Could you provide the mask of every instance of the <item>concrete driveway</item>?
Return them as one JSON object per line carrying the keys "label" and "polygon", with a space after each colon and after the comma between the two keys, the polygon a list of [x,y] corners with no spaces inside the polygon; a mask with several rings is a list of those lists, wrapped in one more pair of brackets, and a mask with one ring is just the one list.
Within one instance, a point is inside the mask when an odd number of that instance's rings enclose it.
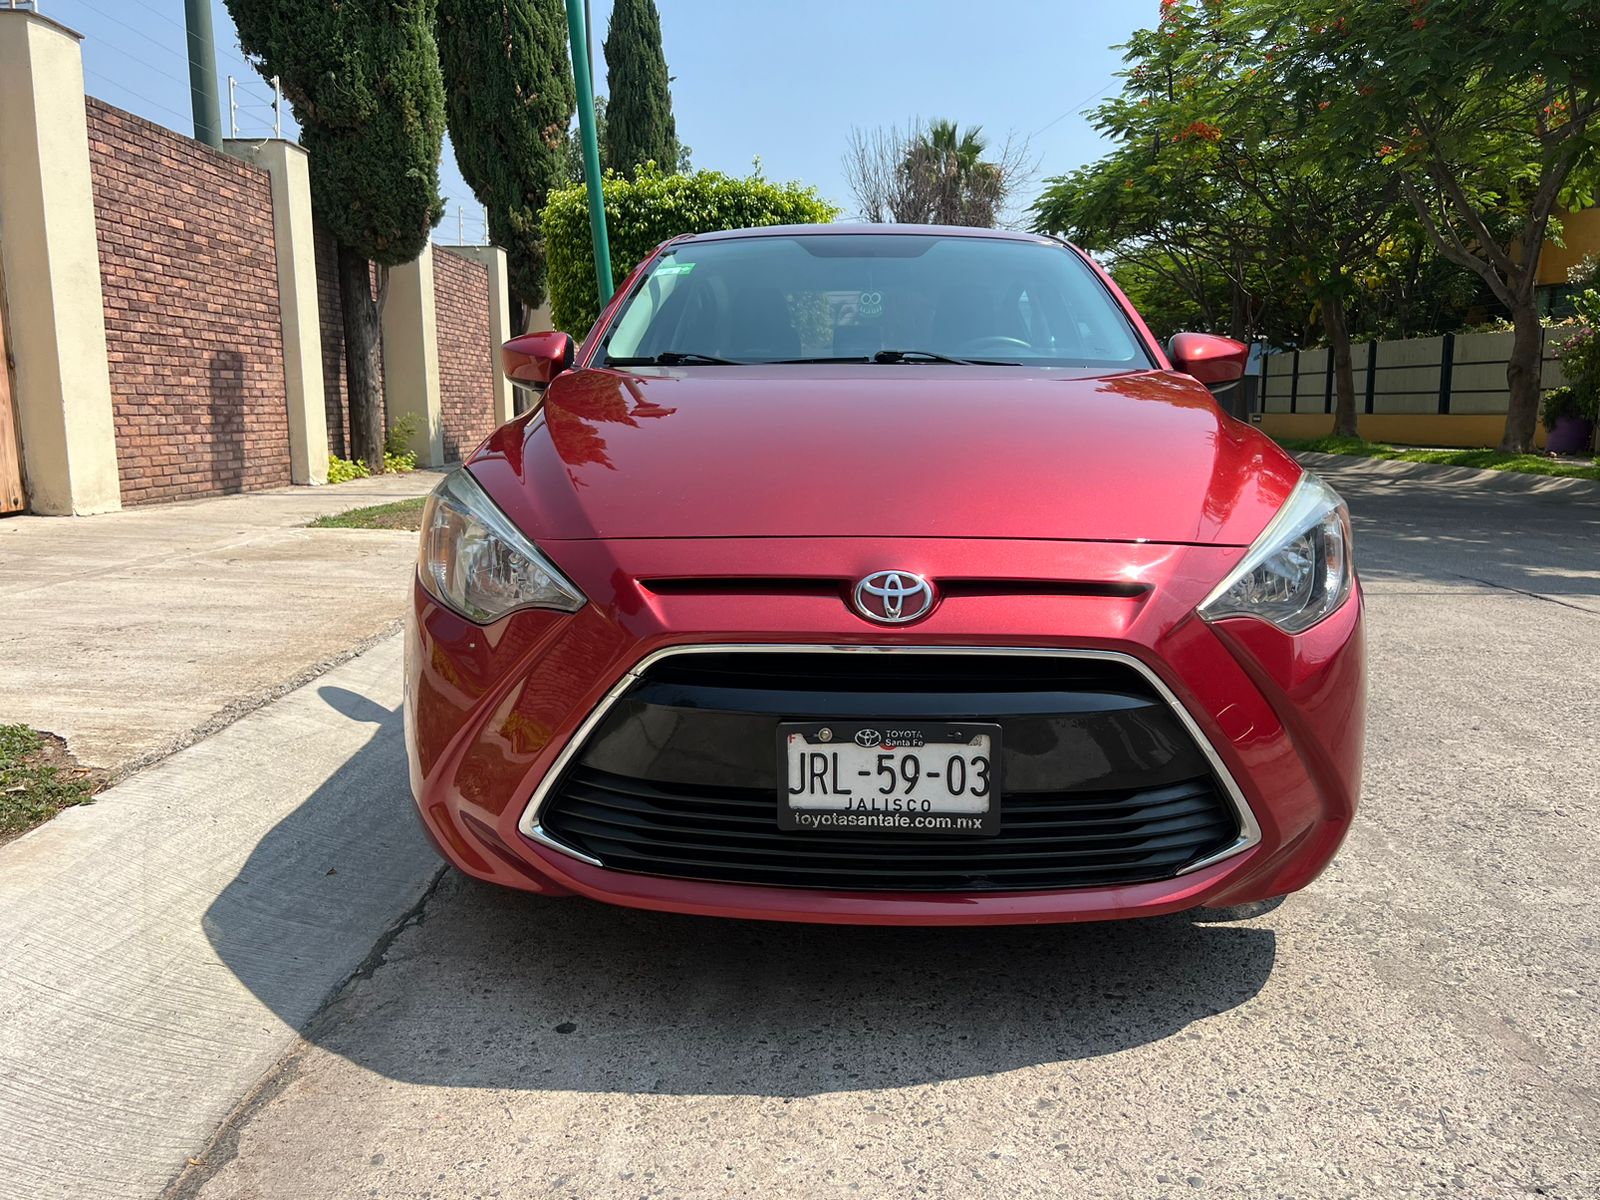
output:
{"label": "concrete driveway", "polygon": [[289,688],[393,628],[412,572],[417,535],[397,532],[305,528],[314,517],[422,494],[438,482],[438,472],[422,471],[318,488],[299,487],[131,509],[87,518],[14,517],[0,523],[0,722],[19,722],[63,736],[82,764],[120,771],[161,757]]}
{"label": "concrete driveway", "polygon": [[[1184,917],[1118,925],[989,931],[889,931],[774,926],[671,917],[508,895],[445,876],[376,959],[323,1012],[173,1193],[199,1197],[758,1196],[1555,1196],[1575,1200],[1600,1194],[1600,839],[1600,502],[1576,495],[1454,490],[1351,465],[1328,472],[1352,502],[1370,607],[1372,694],[1365,810],[1337,864],[1311,889],[1252,919],[1222,924]],[[268,1006],[277,980],[241,954],[226,965]]]}

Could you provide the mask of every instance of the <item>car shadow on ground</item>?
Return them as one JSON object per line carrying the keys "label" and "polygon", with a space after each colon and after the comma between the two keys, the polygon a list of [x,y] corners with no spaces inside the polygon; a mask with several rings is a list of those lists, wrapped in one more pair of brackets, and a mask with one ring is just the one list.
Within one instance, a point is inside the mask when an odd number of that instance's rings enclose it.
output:
{"label": "car shadow on ground", "polygon": [[526,1090],[799,1096],[963,1078],[1113,1053],[1173,1036],[1256,995],[1272,972],[1277,938],[1263,924],[1218,924],[1199,914],[1095,925],[946,929],[807,926],[683,917],[515,893],[447,873],[415,913],[317,1017],[307,1022],[307,977],[325,966],[306,959],[320,938],[308,921],[339,922],[342,912],[307,895],[286,896],[258,866],[315,849],[331,827],[353,822],[404,860],[422,835],[408,813],[398,714],[333,690],[328,703],[381,724],[372,741],[266,837],[206,915],[205,930],[224,963],[265,1005],[318,1046],[391,1079],[428,1085]]}
{"label": "car shadow on ground", "polygon": [[1096,1057],[1167,1038],[1255,996],[1271,972],[1276,937],[1269,929],[1201,924],[1180,917],[1104,925],[974,929],[895,929],[740,922],[620,910],[580,900],[551,901],[508,894],[451,875],[435,898],[437,905],[391,965],[396,978],[344,996],[311,1031],[319,1045],[392,1078],[449,1086],[708,1095],[801,1096],[983,1076],[1044,1063]]}

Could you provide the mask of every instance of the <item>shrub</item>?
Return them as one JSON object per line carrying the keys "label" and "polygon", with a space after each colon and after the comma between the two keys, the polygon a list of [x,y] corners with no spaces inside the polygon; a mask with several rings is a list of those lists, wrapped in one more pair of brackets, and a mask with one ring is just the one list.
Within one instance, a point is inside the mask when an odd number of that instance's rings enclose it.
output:
{"label": "shrub", "polygon": [[386,435],[383,460],[385,473],[405,473],[416,469],[417,457],[416,452],[408,448],[408,444],[417,427],[415,414],[405,414],[392,422]]}
{"label": "shrub", "polygon": [[328,483],[333,484],[343,483],[356,479],[368,477],[370,473],[365,463],[358,460],[345,459],[335,454],[329,454]]}
{"label": "shrub", "polygon": [[[1600,291],[1589,289],[1573,297],[1579,328],[1557,351],[1563,375],[1570,387],[1553,391],[1544,399],[1546,414],[1550,412],[1551,398],[1561,391],[1570,392],[1569,409],[1556,415],[1575,415],[1594,422],[1600,414]],[[1547,414],[1545,422],[1547,429],[1551,424]]]}
{"label": "shrub", "polygon": [[[735,178],[710,170],[670,176],[651,166],[645,166],[632,181],[608,172],[603,185],[614,282],[619,282],[661,242],[680,234],[779,224],[813,224],[835,220],[839,211],[822,199],[815,189],[792,183],[784,186],[759,177]],[[557,327],[581,339],[598,317],[599,309],[585,187],[579,185],[553,191],[544,210],[542,225],[548,263],[548,287],[553,321]]]}
{"label": "shrub", "polygon": [[1580,415],[1577,395],[1571,386],[1561,386],[1549,390],[1545,393],[1541,403],[1541,419],[1547,431],[1553,428],[1557,421],[1565,417]]}

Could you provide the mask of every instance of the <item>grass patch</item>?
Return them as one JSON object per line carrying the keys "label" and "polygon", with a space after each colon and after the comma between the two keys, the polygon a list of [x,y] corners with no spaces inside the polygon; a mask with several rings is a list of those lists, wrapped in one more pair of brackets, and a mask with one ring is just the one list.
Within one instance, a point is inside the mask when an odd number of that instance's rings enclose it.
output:
{"label": "grass patch", "polygon": [[41,734],[24,725],[0,724],[0,843],[4,843],[53,817],[63,809],[88,802],[102,782],[100,773],[76,765],[60,738]]}
{"label": "grass patch", "polygon": [[1348,455],[1378,459],[1507,471],[1519,473],[1600,480],[1600,460],[1557,458],[1541,454],[1509,454],[1487,449],[1450,449],[1436,450],[1409,448],[1345,437],[1328,436],[1314,439],[1280,439],[1280,444],[1290,451]]}
{"label": "grass patch", "polygon": [[419,531],[426,497],[420,496],[388,503],[356,508],[341,513],[319,517],[309,524],[314,528],[373,529]]}

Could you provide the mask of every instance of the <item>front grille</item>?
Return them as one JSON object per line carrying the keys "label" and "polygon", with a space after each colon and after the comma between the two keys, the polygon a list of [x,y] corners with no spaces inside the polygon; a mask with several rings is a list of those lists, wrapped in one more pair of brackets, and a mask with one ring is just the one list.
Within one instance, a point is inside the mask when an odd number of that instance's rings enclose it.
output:
{"label": "front grille", "polygon": [[1164,878],[1233,839],[1234,826],[1209,779],[1135,792],[1005,796],[1002,801],[1001,833],[997,837],[964,839],[948,835],[896,836],[854,832],[794,833],[780,831],[774,823],[775,793],[770,789],[663,786],[580,768],[570,774],[544,824],[549,834],[615,869],[707,880],[847,890],[960,891],[1045,889],[1113,884]]}
{"label": "front grille", "polygon": [[[614,869],[687,879],[853,891],[1001,891],[1116,885],[1169,878],[1235,841],[1238,818],[1204,756],[1170,707],[1139,672],[1114,660],[1048,656],[799,654],[776,652],[675,655],[656,664],[609,712],[548,793],[539,820],[546,834]],[[786,719],[887,717],[983,719],[1002,724],[1001,830],[993,837],[850,830],[788,832],[777,828],[777,725]]]}

